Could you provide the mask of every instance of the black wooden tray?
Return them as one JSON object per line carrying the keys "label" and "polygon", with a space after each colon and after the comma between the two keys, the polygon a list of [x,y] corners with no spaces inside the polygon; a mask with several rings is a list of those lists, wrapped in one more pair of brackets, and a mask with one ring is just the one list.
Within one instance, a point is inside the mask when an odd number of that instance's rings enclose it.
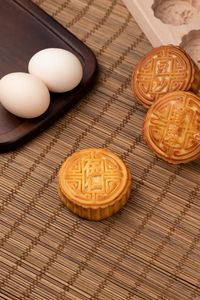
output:
{"label": "black wooden tray", "polygon": [[46,113],[40,117],[33,119],[27,119],[19,118],[9,113],[0,104],[0,151],[3,152],[11,150],[22,144],[46,128],[56,120],[86,94],[86,93],[92,86],[95,77],[97,64],[96,59],[92,51],[82,42],[33,3],[29,0],[0,0],[0,77],[12,72],[27,72],[28,62],[32,55],[41,49],[53,47],[62,48],[73,52],[80,60],[84,68],[83,78],[80,84],[73,90],[69,92],[60,94],[52,93],[50,106]]}

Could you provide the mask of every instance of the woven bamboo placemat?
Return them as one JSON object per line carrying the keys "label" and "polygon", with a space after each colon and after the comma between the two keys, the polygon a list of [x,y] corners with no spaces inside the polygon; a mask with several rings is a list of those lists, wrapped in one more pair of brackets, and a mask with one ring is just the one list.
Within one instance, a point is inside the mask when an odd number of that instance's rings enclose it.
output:
{"label": "woven bamboo placemat", "polygon": [[[155,157],[147,147],[141,137],[141,129],[146,110],[132,99],[130,87],[130,75],[135,64],[151,47],[144,35],[120,0],[35,0],[35,2],[92,48],[97,57],[100,69],[97,82],[93,90],[73,109],[50,128],[21,148],[13,152],[0,155],[0,190],[0,299],[70,300],[85,299],[128,299],[187,300],[200,299],[200,160],[181,166],[173,166]],[[56,176],[62,161],[76,150],[92,146],[99,147],[107,147],[122,157],[132,173],[133,181],[131,197],[126,207],[113,217],[98,223],[82,220],[70,213],[60,202],[56,190]]]}

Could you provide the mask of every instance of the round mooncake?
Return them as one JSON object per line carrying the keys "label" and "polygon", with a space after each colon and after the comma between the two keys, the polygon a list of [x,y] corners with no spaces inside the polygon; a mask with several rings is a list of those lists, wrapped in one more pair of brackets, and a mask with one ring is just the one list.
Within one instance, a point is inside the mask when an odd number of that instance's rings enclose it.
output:
{"label": "round mooncake", "polygon": [[75,153],[66,160],[61,167],[58,177],[58,192],[61,199],[66,206],[74,213],[86,219],[97,221],[108,217],[115,213],[124,206],[127,201],[130,194],[131,186],[131,176],[129,171],[121,159],[110,151],[106,149],[101,149],[91,148],[79,151]]}
{"label": "round mooncake", "polygon": [[179,91],[167,94],[156,101],[151,107],[147,113],[144,123],[143,134],[148,146],[160,157],[169,162],[174,164],[185,163],[196,159],[200,157],[200,144],[199,140],[200,132],[200,98],[192,93],[188,92]]}
{"label": "round mooncake", "polygon": [[180,48],[172,45],[168,45],[166,46],[162,46],[158,48],[155,48],[145,55],[142,59],[137,65],[134,71],[132,78],[132,88],[133,94],[138,100],[144,106],[148,108],[161,96],[166,93],[180,90],[185,91],[189,90],[195,93],[197,93],[200,86],[200,72],[198,68],[186,52]]}

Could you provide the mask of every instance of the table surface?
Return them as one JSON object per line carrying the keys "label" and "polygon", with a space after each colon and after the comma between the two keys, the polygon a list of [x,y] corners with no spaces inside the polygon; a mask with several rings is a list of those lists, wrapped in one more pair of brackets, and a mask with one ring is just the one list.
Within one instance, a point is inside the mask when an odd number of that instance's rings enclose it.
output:
{"label": "table surface", "polygon": [[[124,5],[120,0],[34,0],[39,6],[88,45],[95,52],[99,65],[99,73],[96,84],[90,93],[72,109],[47,130],[31,141],[15,151],[0,155],[0,284],[0,299],[75,300],[82,299],[127,300],[152,299],[185,300],[200,299],[200,160],[185,165],[173,166],[156,157],[148,148],[142,138],[141,131],[146,110],[131,96],[130,81],[132,70],[140,58],[151,49],[151,45]],[[62,204],[57,194],[57,173],[63,161],[76,150],[89,147],[106,147],[118,154],[130,169],[133,177],[131,196],[126,206],[119,213],[108,219],[97,223],[83,220],[69,212]]]}

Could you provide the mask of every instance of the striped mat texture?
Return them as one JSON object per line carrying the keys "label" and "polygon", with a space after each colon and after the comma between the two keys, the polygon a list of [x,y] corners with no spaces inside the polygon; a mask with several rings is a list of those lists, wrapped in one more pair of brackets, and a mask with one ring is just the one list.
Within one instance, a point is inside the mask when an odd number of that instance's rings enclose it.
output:
{"label": "striped mat texture", "polygon": [[[97,81],[92,91],[71,110],[47,130],[16,151],[0,154],[0,299],[7,300],[79,300],[112,300],[164,300],[200,300],[200,160],[185,165],[173,166],[159,159],[147,148],[142,138],[141,131],[146,110],[134,100],[131,94],[130,81],[132,70],[140,58],[151,49],[151,45],[126,8],[120,0],[35,0],[34,2],[89,46],[95,52],[99,66],[99,72]],[[88,147],[107,147],[121,157],[132,172],[133,180],[131,196],[127,205],[119,213],[108,219],[97,223],[83,220],[69,212],[62,204],[57,195],[56,181],[58,170],[65,159],[77,150]]]}

